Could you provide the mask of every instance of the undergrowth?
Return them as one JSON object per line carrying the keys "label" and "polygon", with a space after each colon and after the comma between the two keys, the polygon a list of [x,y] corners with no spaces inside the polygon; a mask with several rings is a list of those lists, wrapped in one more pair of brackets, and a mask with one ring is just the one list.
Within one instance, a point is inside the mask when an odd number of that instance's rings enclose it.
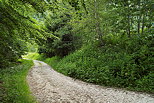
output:
{"label": "undergrowth", "polygon": [[12,67],[5,68],[1,68],[0,75],[0,102],[3,103],[36,103],[36,102],[32,96],[29,90],[28,83],[27,85],[26,78],[27,74],[29,69],[32,67],[33,63],[31,60],[19,60],[19,62],[15,65]]}
{"label": "undergrowth", "polygon": [[41,55],[37,54],[37,55],[35,59],[42,60],[49,64],[50,65],[56,70],[59,72],[63,73],[65,75],[75,78],[88,82],[106,86],[115,87],[126,88],[130,90],[141,91],[143,92],[154,93],[154,71],[153,73],[154,64],[153,66],[154,60],[153,55],[154,57],[153,49],[154,51],[153,42],[153,37],[136,37],[128,38],[115,36],[115,37],[110,36],[106,36],[104,39],[106,45],[102,47],[98,47],[98,43],[97,42],[91,45],[85,46],[84,46],[79,50],[61,59],[57,57],[47,58],[46,59]]}

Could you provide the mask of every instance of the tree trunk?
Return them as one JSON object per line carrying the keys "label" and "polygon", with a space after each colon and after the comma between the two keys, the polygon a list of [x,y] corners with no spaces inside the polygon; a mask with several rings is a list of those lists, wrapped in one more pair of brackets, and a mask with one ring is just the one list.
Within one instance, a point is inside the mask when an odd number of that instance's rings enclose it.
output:
{"label": "tree trunk", "polygon": [[100,27],[100,24],[98,12],[98,7],[97,2],[98,4],[97,0],[94,0],[95,9],[94,13],[95,11],[95,23],[96,35],[98,35],[98,38],[102,46],[103,45],[104,45],[102,38],[103,34]]}
{"label": "tree trunk", "polygon": [[129,38],[130,36],[130,16],[128,14],[128,27],[127,32]]}
{"label": "tree trunk", "polygon": [[[141,11],[138,17],[138,35],[140,35],[140,29],[141,17]],[[140,0],[138,2],[139,8],[139,12],[141,7],[139,6],[141,6],[140,2],[141,4]]]}
{"label": "tree trunk", "polygon": [[126,15],[127,21],[127,26],[128,24],[126,31],[127,29],[127,34],[129,38],[130,36],[130,27],[131,23],[130,16],[130,11],[129,2],[127,0],[126,4],[128,8],[127,10],[128,10]]}
{"label": "tree trunk", "polygon": [[144,33],[145,21],[145,15],[143,15],[142,24],[142,36]]}

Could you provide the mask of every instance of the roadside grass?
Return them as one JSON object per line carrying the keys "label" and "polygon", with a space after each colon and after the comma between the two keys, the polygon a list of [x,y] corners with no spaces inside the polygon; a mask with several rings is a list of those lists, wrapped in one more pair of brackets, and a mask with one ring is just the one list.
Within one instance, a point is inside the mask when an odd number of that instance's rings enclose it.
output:
{"label": "roadside grass", "polygon": [[23,55],[22,58],[35,60],[38,59],[42,59],[40,58],[44,59],[42,58],[44,57],[39,54],[35,52],[29,52],[27,55]]}
{"label": "roadside grass", "polygon": [[29,70],[33,65],[33,62],[30,60],[19,60],[19,63],[12,67],[5,68],[1,68],[0,75],[0,102],[3,103],[36,103],[36,101],[33,96],[32,96],[27,83],[26,78],[27,75]]}
{"label": "roadside grass", "polygon": [[47,58],[43,56],[45,55],[34,52],[29,52],[28,54],[23,56],[23,58],[28,59],[35,60],[39,60],[44,62],[48,64],[52,67],[55,68],[58,63],[59,63],[60,59],[59,57],[55,56],[51,58]]}

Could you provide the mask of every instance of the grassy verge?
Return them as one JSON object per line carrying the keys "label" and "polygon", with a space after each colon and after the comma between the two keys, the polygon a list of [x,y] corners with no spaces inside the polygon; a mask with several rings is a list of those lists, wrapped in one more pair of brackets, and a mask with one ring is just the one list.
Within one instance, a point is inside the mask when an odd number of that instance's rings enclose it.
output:
{"label": "grassy verge", "polygon": [[44,55],[34,52],[32,52],[28,53],[28,54],[23,56],[23,58],[34,60],[38,60],[43,61],[48,64],[52,67],[55,68],[57,64],[58,64],[61,59],[60,58],[56,56],[51,58],[48,58],[44,57]]}
{"label": "grassy verge", "polygon": [[31,60],[20,60],[18,65],[12,66],[14,67],[10,67],[3,69],[1,69],[0,74],[0,99],[1,103],[36,103],[29,90],[28,83],[27,85],[26,78],[27,74],[29,69],[32,67],[33,63]]}

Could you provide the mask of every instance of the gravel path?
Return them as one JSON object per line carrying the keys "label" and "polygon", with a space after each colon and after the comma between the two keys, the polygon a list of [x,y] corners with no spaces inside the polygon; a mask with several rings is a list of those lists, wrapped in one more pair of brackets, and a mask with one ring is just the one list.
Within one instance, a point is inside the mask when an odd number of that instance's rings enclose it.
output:
{"label": "gravel path", "polygon": [[34,60],[34,67],[30,70],[28,75],[27,78],[28,83],[33,94],[35,96],[39,103],[154,103],[154,97],[147,94],[141,94],[124,90],[109,88],[102,87],[97,85],[90,84],[77,80],[75,80],[69,77],[67,77],[55,71],[49,66],[43,62]]}

